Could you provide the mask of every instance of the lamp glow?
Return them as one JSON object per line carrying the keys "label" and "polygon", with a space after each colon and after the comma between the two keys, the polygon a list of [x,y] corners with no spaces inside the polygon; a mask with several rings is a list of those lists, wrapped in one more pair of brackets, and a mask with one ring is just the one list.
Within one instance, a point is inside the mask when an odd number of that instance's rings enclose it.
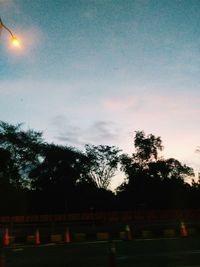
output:
{"label": "lamp glow", "polygon": [[2,21],[1,17],[0,20],[0,35],[3,28],[9,33],[11,37],[11,41],[14,47],[19,47],[20,45],[20,44],[19,40],[15,37],[10,29],[6,26],[5,25]]}
{"label": "lamp glow", "polygon": [[12,37],[12,43],[14,47],[20,47],[20,43],[18,39],[16,37]]}

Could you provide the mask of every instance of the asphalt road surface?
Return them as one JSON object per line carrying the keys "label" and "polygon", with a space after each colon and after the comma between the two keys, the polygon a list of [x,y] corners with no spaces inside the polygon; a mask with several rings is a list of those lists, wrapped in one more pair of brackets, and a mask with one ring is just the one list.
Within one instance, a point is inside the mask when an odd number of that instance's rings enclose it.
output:
{"label": "asphalt road surface", "polygon": [[177,266],[181,267],[200,266],[200,237],[196,238],[159,239],[138,240],[128,241],[102,242],[59,244],[51,244],[36,246],[16,246],[5,248],[3,248],[1,256],[1,267],[136,267],[157,267],[166,267]]}

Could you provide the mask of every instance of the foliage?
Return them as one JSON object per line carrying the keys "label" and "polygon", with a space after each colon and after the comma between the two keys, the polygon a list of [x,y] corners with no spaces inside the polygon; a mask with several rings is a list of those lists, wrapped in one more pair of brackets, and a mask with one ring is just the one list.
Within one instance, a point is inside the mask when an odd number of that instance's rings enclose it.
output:
{"label": "foliage", "polygon": [[[152,134],[145,137],[144,132],[136,132],[135,142],[136,148],[136,153],[131,157],[125,154],[121,156],[121,167],[126,175],[126,180],[117,188],[118,195],[122,197],[120,201],[124,202],[124,197],[127,198],[132,199],[132,207],[169,207],[172,205],[176,205],[179,201],[180,197],[186,196],[188,189],[190,186],[185,183],[185,178],[194,176],[193,170],[185,164],[182,164],[177,160],[173,158],[166,159],[158,158],[158,151],[163,149],[161,138],[153,136]],[[169,200],[173,197],[173,203]]]}
{"label": "foliage", "polygon": [[113,146],[106,146],[101,145],[97,146],[91,145],[86,145],[85,147],[90,166],[89,175],[94,183],[98,188],[108,189],[109,186],[111,182],[112,176],[113,178],[117,170],[119,158],[118,154],[119,154],[120,150],[117,148]]}
{"label": "foliage", "polygon": [[[173,158],[165,159],[158,154],[163,150],[162,139],[151,134],[147,135],[142,131],[135,131],[134,144],[135,149],[132,156],[125,154],[120,154],[121,150],[116,147],[103,145],[96,146],[92,145],[86,145],[83,152],[78,150],[73,147],[50,144],[44,141],[42,137],[42,133],[31,130],[22,130],[22,124],[13,125],[0,121],[0,200],[2,204],[0,205],[0,214],[46,213],[71,212],[106,210],[122,210],[157,208],[174,208],[199,207],[198,201],[200,194],[200,181],[196,182],[193,180],[191,184],[186,183],[186,179],[194,176],[193,170],[188,166]],[[116,190],[116,195],[108,189],[118,169],[119,164],[126,178]]]}
{"label": "foliage", "polygon": [[43,156],[42,162],[38,163],[32,171],[31,171],[29,176],[31,180],[31,185],[33,189],[40,190],[58,189],[66,190],[66,187],[71,188],[77,184],[82,178],[84,168],[82,168],[85,157],[82,153],[74,150],[73,148],[55,145],[54,144],[50,144],[43,147],[43,153],[42,158]]}
{"label": "foliage", "polygon": [[0,121],[0,148],[4,149],[10,153],[10,159],[13,163],[13,169],[16,171],[11,173],[10,178],[11,182],[17,186],[18,186],[23,184],[26,178],[28,173],[34,164],[38,162],[42,144],[42,133],[31,130],[25,131],[21,129],[22,124],[13,125]]}
{"label": "foliage", "polygon": [[158,158],[158,152],[163,150],[162,142],[160,137],[155,137],[154,135],[150,134],[146,136],[145,137],[145,133],[142,131],[136,131],[136,133],[134,139],[134,144],[136,151],[136,153],[132,155],[136,161],[141,164],[141,163],[144,164],[149,162],[153,160],[157,160]]}

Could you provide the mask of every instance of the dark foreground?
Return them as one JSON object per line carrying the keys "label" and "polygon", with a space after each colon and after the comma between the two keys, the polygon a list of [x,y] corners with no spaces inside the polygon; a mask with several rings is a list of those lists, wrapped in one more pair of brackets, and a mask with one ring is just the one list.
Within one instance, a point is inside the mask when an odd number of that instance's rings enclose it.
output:
{"label": "dark foreground", "polygon": [[[111,244],[110,242],[97,242],[95,243],[75,243],[55,245],[53,244],[37,246],[16,246],[3,249],[3,257],[0,261],[4,261],[4,267],[113,267],[109,260]],[[145,240],[121,241],[115,241],[116,255],[116,267],[133,267],[137,266],[144,267],[159,266],[157,267],[176,266],[183,267],[196,266],[200,266],[200,238],[180,238],[176,239],[167,239]]]}

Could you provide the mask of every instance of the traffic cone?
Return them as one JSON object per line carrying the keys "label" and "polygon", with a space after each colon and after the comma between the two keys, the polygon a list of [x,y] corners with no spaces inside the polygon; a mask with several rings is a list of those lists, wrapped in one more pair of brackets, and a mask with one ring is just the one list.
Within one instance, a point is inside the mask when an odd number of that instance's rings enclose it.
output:
{"label": "traffic cone", "polygon": [[186,227],[184,222],[181,222],[180,225],[180,229],[181,237],[187,237],[188,235]]}
{"label": "traffic cone", "polygon": [[35,245],[40,245],[41,241],[40,243],[40,236],[39,229],[36,229],[35,236]]}
{"label": "traffic cone", "polygon": [[66,243],[70,243],[71,241],[70,240],[70,236],[69,229],[70,228],[66,227],[65,241]]}
{"label": "traffic cone", "polygon": [[125,229],[126,233],[126,237],[128,241],[131,241],[132,239],[132,235],[131,230],[129,225],[126,225]]}
{"label": "traffic cone", "polygon": [[116,249],[115,244],[116,243],[112,242],[110,248],[108,262],[108,267],[117,267],[116,253]]}
{"label": "traffic cone", "polygon": [[6,227],[4,236],[3,245],[5,246],[9,246],[10,242],[9,241],[9,233],[7,225]]}

